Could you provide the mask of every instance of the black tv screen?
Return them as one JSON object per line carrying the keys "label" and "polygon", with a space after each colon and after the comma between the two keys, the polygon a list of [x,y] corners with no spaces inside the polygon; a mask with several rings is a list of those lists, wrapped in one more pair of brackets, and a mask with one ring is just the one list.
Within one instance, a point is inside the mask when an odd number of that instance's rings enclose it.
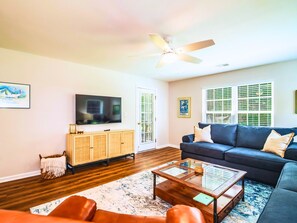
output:
{"label": "black tv screen", "polygon": [[94,124],[117,123],[121,123],[121,97],[96,96],[88,95],[82,95],[76,94],[76,98],[75,102],[76,106],[76,124],[81,125]]}

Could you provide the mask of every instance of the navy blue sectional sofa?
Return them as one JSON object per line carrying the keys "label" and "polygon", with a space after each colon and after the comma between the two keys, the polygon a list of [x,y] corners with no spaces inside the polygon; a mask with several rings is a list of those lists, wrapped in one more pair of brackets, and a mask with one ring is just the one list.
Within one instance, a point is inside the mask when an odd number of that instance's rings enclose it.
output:
{"label": "navy blue sectional sofa", "polygon": [[[272,129],[282,135],[288,134],[292,132],[297,133],[297,128],[282,128],[260,127],[243,126],[234,124],[211,124],[211,137],[214,143],[202,142],[195,142],[194,134],[187,135],[183,136],[180,148],[182,151],[182,159],[191,158],[247,171],[247,178],[275,186],[284,165],[289,162],[297,161],[297,143],[291,142],[285,153],[285,157],[283,158],[275,154],[261,151]],[[210,124],[198,123],[199,127],[204,128]]]}
{"label": "navy blue sectional sofa", "polygon": [[297,164],[292,162],[288,162],[284,167],[279,177],[278,182],[269,199],[266,205],[257,222],[258,223],[292,223],[297,221],[297,210],[296,212],[297,206]]}

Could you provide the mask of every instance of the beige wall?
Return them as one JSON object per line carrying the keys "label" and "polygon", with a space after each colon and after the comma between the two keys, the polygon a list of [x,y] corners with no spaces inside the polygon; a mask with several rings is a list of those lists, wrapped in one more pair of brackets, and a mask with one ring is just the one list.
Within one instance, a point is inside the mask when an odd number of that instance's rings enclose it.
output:
{"label": "beige wall", "polygon": [[[274,82],[274,126],[287,127],[297,127],[297,114],[294,113],[294,98],[295,90],[297,90],[297,77],[296,73],[297,69],[297,60],[293,61],[273,64],[229,72],[213,75],[173,82],[169,83],[169,118],[169,136],[170,144],[174,145],[178,147],[183,135],[188,134],[193,132],[193,126],[202,120],[202,89],[208,88],[229,86],[269,81]],[[188,119],[184,118],[177,118],[177,97],[187,97],[189,96],[192,100],[192,117]]]}
{"label": "beige wall", "polygon": [[90,131],[102,130],[107,128],[114,129],[135,129],[136,121],[136,87],[141,87],[154,88],[157,93],[157,147],[165,146],[169,144],[168,123],[168,83],[151,79],[138,77],[134,75],[125,74],[62,61],[4,49],[0,49],[0,81],[31,84],[31,109],[0,109],[0,148],[1,152],[0,159],[0,182],[12,176],[18,175],[18,177],[25,176],[35,173],[39,168],[39,161],[38,154],[46,155],[60,153],[65,149],[66,139],[65,135],[68,131],[69,124],[75,122],[74,94],[84,94],[114,96],[122,96],[123,116],[122,124],[95,125],[91,126],[80,127],[81,130]]}

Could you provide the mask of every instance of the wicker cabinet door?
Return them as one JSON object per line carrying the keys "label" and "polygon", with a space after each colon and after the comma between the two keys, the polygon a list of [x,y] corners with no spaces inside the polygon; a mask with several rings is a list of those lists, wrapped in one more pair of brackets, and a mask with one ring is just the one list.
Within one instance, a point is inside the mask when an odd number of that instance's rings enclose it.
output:
{"label": "wicker cabinet door", "polygon": [[122,131],[121,138],[121,152],[123,155],[128,154],[134,153],[134,132],[132,131],[124,131],[123,133]]}
{"label": "wicker cabinet door", "polygon": [[107,135],[109,135],[109,148],[108,146],[109,150],[109,157],[113,157],[120,156],[121,154],[121,132],[111,132]]}
{"label": "wicker cabinet door", "polygon": [[91,161],[91,137],[90,135],[87,135],[83,136],[76,136],[74,139],[74,155],[75,165],[82,164],[86,163]]}
{"label": "wicker cabinet door", "polygon": [[95,161],[108,158],[107,157],[107,135],[105,134],[97,134],[93,136],[93,160]]}

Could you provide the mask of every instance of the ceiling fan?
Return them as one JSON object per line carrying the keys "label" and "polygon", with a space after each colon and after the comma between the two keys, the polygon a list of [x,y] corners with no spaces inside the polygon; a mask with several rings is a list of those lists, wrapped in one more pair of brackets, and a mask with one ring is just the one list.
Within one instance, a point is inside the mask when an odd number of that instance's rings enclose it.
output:
{"label": "ceiling fan", "polygon": [[150,33],[149,36],[153,43],[163,51],[162,55],[161,53],[161,58],[159,62],[156,66],[158,68],[163,66],[166,64],[171,63],[177,60],[179,60],[192,63],[200,63],[202,60],[198,58],[189,55],[184,53],[206,48],[215,44],[213,40],[211,39],[203,41],[191,43],[181,47],[177,48],[172,47],[171,45],[171,41],[164,37],[156,33]]}

